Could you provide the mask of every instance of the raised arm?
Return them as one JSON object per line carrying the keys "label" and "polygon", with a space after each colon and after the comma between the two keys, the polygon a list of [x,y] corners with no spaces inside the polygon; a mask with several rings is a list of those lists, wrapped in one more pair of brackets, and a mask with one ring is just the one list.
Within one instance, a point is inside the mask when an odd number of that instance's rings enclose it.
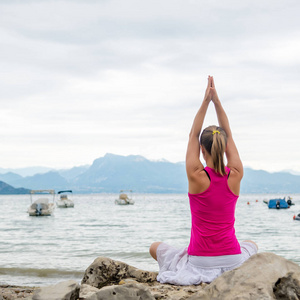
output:
{"label": "raised arm", "polygon": [[196,172],[203,169],[204,167],[200,160],[200,147],[199,138],[202,128],[207,109],[211,100],[212,94],[211,90],[213,82],[212,81],[212,77],[208,76],[208,83],[203,101],[196,115],[190,132],[189,137],[188,145],[186,155],[186,170],[188,178],[191,179]]}
{"label": "raised arm", "polygon": [[225,152],[227,159],[227,164],[230,169],[234,171],[236,176],[241,180],[243,176],[243,167],[237,148],[233,139],[232,133],[229,125],[229,121],[220,101],[215,88],[214,80],[212,77],[212,87],[211,91],[212,95],[212,101],[214,104],[218,120],[219,126],[223,128],[227,135],[227,147]]}

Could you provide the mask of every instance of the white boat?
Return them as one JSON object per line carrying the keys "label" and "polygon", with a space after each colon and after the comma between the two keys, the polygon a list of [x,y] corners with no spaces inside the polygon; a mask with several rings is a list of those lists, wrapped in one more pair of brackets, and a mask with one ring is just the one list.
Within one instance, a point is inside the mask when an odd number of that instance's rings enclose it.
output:
{"label": "white boat", "polygon": [[31,190],[30,193],[30,198],[31,204],[29,208],[28,209],[29,216],[50,216],[52,213],[55,207],[54,199],[55,195],[55,191],[53,190]]}
{"label": "white boat", "polygon": [[295,214],[293,217],[294,220],[299,220],[300,222],[300,213],[296,216]]}
{"label": "white boat", "polygon": [[[121,190],[120,193],[119,198],[115,200],[115,204],[120,205],[132,205],[136,202],[132,199],[132,195],[131,197],[127,197],[129,196],[124,192],[128,192],[125,190]],[[132,193],[132,190],[129,190],[130,193]]]}
{"label": "white boat", "polygon": [[63,190],[65,191],[59,191],[58,193],[59,197],[60,198],[56,201],[57,207],[61,208],[65,208],[74,207],[74,202],[68,197],[67,193],[72,193],[72,190]]}

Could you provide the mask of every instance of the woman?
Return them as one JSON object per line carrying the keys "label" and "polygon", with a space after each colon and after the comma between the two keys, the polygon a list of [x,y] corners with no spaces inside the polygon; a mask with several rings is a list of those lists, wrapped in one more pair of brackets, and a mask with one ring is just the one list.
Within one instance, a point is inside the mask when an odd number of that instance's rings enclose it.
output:
{"label": "woman", "polygon": [[[159,269],[157,280],[163,283],[170,283],[180,285],[191,285],[203,282],[210,282],[226,271],[233,269],[239,266],[258,250],[257,245],[251,241],[246,241],[239,243],[235,235],[234,223],[235,219],[235,208],[240,190],[240,183],[243,176],[243,166],[231,133],[228,119],[219,99],[215,88],[213,76],[208,76],[208,83],[203,102],[194,120],[189,137],[186,159],[186,169],[189,185],[189,197],[192,220],[192,224],[190,242],[188,248],[177,249],[162,242],[156,242],[152,244],[149,250],[152,257],[158,261]],[[199,142],[199,137],[210,101],[213,102],[220,127],[210,126],[203,130]],[[206,163],[205,169],[200,160],[200,150]],[[224,163],[224,152],[227,159],[227,167]]]}

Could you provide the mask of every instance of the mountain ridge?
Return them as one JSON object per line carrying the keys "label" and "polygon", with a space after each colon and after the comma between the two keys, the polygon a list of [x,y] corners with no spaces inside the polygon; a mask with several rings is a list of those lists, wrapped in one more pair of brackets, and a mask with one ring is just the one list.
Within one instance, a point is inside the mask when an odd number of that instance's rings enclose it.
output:
{"label": "mountain ridge", "polygon": [[8,184],[2,181],[0,181],[0,194],[4,195],[15,194],[27,194],[31,191],[29,189],[21,188],[15,188]]}
{"label": "mountain ridge", "polygon": [[[174,163],[165,160],[151,161],[140,155],[134,155],[124,156],[108,153],[102,157],[96,158],[91,165],[87,165],[65,169],[50,169],[45,173],[40,173],[24,177],[18,174],[11,172],[0,174],[0,180],[14,187],[19,188],[23,187],[29,189],[53,189],[57,190],[70,189],[78,193],[88,193],[111,192],[116,193],[123,189],[131,189],[136,192],[147,193],[186,193],[188,189],[188,184],[185,170],[185,166],[184,162]],[[272,173],[262,170],[256,170],[246,167],[244,170],[244,176],[241,186],[241,193],[300,193],[300,176],[285,172],[278,172]]]}

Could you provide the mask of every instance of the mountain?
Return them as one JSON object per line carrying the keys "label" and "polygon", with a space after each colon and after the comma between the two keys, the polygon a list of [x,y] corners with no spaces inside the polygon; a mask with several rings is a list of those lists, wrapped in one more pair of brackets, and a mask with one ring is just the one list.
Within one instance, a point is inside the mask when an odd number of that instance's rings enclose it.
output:
{"label": "mountain", "polygon": [[42,174],[36,174],[32,176],[23,177],[19,175],[12,173],[0,174],[0,179],[11,185],[15,187],[25,187],[29,189],[58,189],[56,190],[63,189],[68,189],[70,183],[63,177],[57,172],[52,171]]}
{"label": "mountain", "polygon": [[87,171],[75,178],[73,184],[78,187],[81,186],[83,191],[88,190],[101,192],[119,192],[120,189],[131,189],[136,192],[171,193],[180,193],[187,190],[187,181],[185,173],[185,165],[180,163],[172,163],[164,161],[150,161],[141,156],[129,155],[131,156],[120,156],[112,154],[107,154],[103,157],[96,159]]}
{"label": "mountain", "polygon": [[42,174],[38,174],[31,176],[26,177],[21,180],[17,181],[14,186],[21,186],[30,187],[30,189],[51,189],[55,188],[57,190],[67,189],[69,185],[69,182],[57,172],[52,171]]}
{"label": "mountain", "polygon": [[9,185],[2,181],[0,181],[0,194],[15,194],[13,195],[20,194],[29,194],[30,190],[22,188],[15,188],[10,185]]}
{"label": "mountain", "polygon": [[[141,156],[135,155],[123,156],[111,154],[104,155],[106,156],[95,159],[91,166],[76,167],[65,170],[50,171],[46,173],[23,177],[17,174],[10,172],[4,174],[0,174],[0,179],[13,187],[25,187],[29,189],[55,189],[56,191],[64,189],[71,189],[75,192],[79,193],[118,192],[122,189],[131,189],[135,192],[146,193],[187,193],[188,185],[184,163],[172,163],[164,160],[158,161],[151,161]],[[250,168],[244,168],[244,176],[241,186],[241,193],[282,193],[286,194],[295,193],[300,193],[300,176],[291,174],[287,172],[270,173],[262,170],[254,170]]]}
{"label": "mountain", "polygon": [[20,175],[12,172],[7,172],[9,173],[1,174],[0,175],[0,180],[4,182],[6,182],[12,185],[15,185],[16,181],[17,183],[18,181],[23,179],[24,178]]}
{"label": "mountain", "polygon": [[66,169],[60,170],[58,171],[61,176],[68,180],[71,180],[75,178],[85,172],[91,166],[87,165],[82,166],[74,167],[70,169]]}
{"label": "mountain", "polygon": [[241,192],[246,193],[300,193],[300,176],[291,174],[286,172],[281,172],[271,173],[261,170],[255,170],[248,168],[244,168],[244,177],[241,184]]}
{"label": "mountain", "polygon": [[289,169],[285,170],[284,170],[281,172],[289,173],[293,175],[300,175],[300,172],[299,172]]}
{"label": "mountain", "polygon": [[23,176],[21,177],[32,176],[38,173],[45,173],[49,171],[53,170],[53,168],[45,167],[36,166],[32,167],[16,168],[15,169],[11,168],[0,168],[0,174],[11,173],[17,174]]}

